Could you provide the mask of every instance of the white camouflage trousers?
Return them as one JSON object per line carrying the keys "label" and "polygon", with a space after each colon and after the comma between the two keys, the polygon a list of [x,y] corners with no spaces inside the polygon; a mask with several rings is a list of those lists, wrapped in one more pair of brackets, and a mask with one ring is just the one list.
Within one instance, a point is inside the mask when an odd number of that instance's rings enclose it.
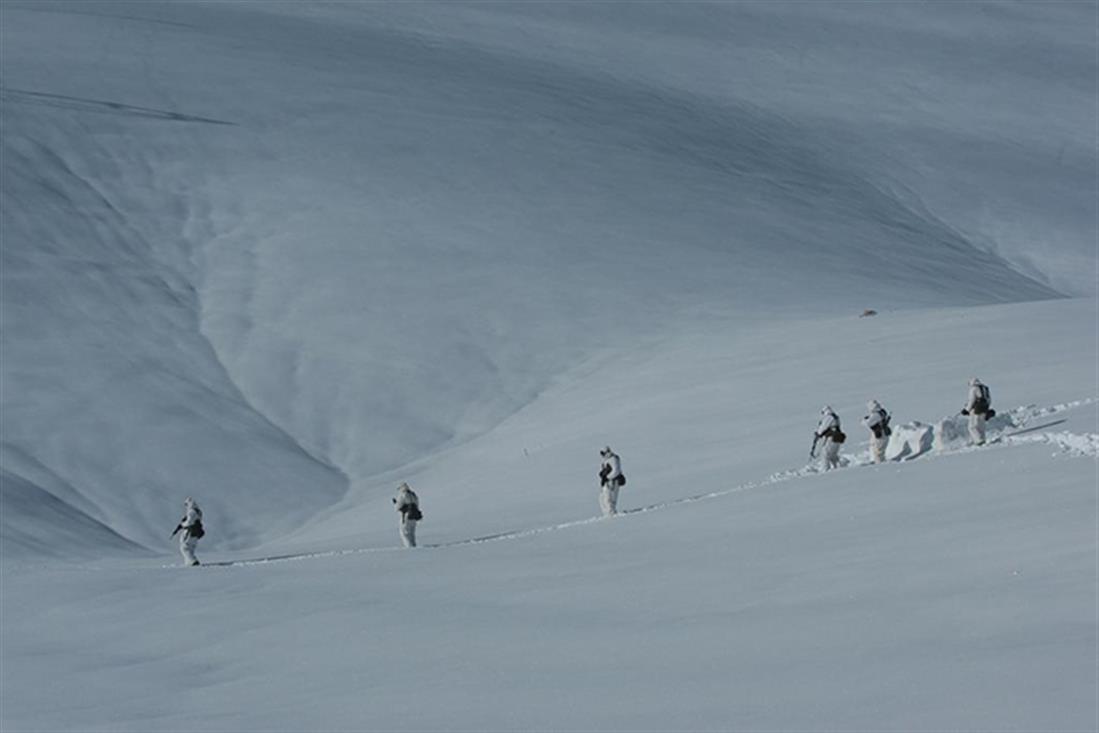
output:
{"label": "white camouflage trousers", "polygon": [[199,561],[195,555],[195,550],[198,542],[197,538],[192,537],[187,530],[183,530],[180,537],[180,549],[185,565],[191,566],[198,565]]}
{"label": "white camouflage trousers", "polygon": [[617,514],[617,505],[619,486],[617,479],[603,483],[600,494],[599,501],[603,516],[611,516]]}
{"label": "white camouflage trousers", "polygon": [[402,517],[400,524],[400,535],[404,547],[409,548],[416,548],[416,543],[415,533],[417,520],[409,519]]}
{"label": "white camouflage trousers", "polygon": [[984,414],[977,414],[971,412],[968,417],[968,430],[971,443],[977,445],[984,445],[986,438],[986,420]]}
{"label": "white camouflage trousers", "polygon": [[839,467],[839,457],[840,445],[828,437],[824,443],[822,451],[822,467],[825,471]]}
{"label": "white camouflage trousers", "polygon": [[885,456],[886,448],[889,442],[889,436],[883,436],[878,438],[872,436],[870,441],[871,451],[871,456],[874,463],[881,463],[885,461]]}

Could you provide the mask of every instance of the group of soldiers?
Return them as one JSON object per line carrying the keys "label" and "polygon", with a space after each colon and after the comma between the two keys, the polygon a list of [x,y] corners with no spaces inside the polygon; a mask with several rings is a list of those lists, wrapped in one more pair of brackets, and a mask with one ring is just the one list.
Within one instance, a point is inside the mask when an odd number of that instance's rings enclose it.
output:
{"label": "group of soldiers", "polygon": [[[194,554],[198,541],[205,533],[202,523],[202,511],[192,497],[187,497],[184,503],[184,515],[171,535],[180,534],[180,551],[186,566],[196,566],[201,564]],[[407,483],[402,483],[398,488],[397,495],[391,499],[400,517],[400,535],[403,545],[408,548],[416,547],[416,524],[424,517],[419,508],[419,498]]]}
{"label": "group of soldiers", "polygon": [[[839,451],[846,438],[841,428],[840,419],[830,405],[821,409],[821,418],[816,428],[810,453],[811,460],[816,458],[818,443],[822,446],[822,468],[826,471],[840,466]],[[990,389],[974,376],[969,382],[969,392],[961,414],[968,417],[968,431],[972,445],[983,445],[986,440],[986,421],[997,414],[991,407]],[[867,403],[868,414],[862,418],[862,423],[871,433],[871,456],[874,463],[882,463],[885,459],[885,453],[892,431],[890,425],[891,417],[878,400],[874,399]]]}
{"label": "group of soldiers", "polygon": [[[809,458],[815,459],[820,443],[823,469],[827,471],[840,466],[839,451],[846,438],[841,429],[840,418],[829,405],[821,409],[821,418],[815,431]],[[619,490],[626,482],[620,457],[608,445],[600,450],[601,463],[598,475],[600,482],[599,506],[604,517],[616,515]],[[992,409],[989,388],[974,377],[970,380],[968,397],[961,413],[967,416],[970,441],[977,446],[985,444],[985,421],[996,414]],[[184,515],[172,534],[180,533],[180,550],[186,566],[200,565],[195,553],[197,542],[205,533],[202,524],[202,512],[193,499],[189,496],[184,503]],[[406,548],[416,548],[416,525],[423,518],[417,495],[407,483],[401,483],[392,502],[400,517],[399,530],[402,543]],[[861,422],[871,433],[870,447],[873,463],[884,462],[886,449],[892,432],[890,425],[891,417],[877,399],[867,402],[868,413]]]}

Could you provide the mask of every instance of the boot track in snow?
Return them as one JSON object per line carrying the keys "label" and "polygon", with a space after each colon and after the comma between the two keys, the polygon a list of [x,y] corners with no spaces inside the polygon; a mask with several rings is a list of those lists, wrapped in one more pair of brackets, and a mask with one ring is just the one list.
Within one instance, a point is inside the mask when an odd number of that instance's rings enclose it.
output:
{"label": "boot track in snow", "polygon": [[[934,452],[934,456],[949,456],[997,447],[1039,444],[1049,444],[1072,456],[1099,458],[1099,434],[1077,434],[1066,432],[1038,432],[1065,423],[1064,419],[1033,426],[1028,425],[1035,420],[1096,403],[1097,399],[1090,398],[1039,409],[1032,405],[1014,409],[1008,415],[1015,430],[1005,431],[987,441],[984,446],[967,446]],[[801,468],[777,472],[763,480],[749,482],[730,488],[683,497],[618,512],[618,517],[643,514],[753,490],[797,479],[828,473],[812,464]],[[595,516],[548,526],[509,531],[454,541],[421,545],[419,549],[442,549],[524,538],[603,521],[610,518]],[[278,555],[249,559],[202,563],[202,567],[240,567],[368,553],[407,551],[398,545]],[[856,454],[841,454],[841,469],[876,465],[899,464],[927,456],[927,452],[900,457],[875,465],[860,451]],[[163,568],[177,569],[180,565],[164,565]]]}

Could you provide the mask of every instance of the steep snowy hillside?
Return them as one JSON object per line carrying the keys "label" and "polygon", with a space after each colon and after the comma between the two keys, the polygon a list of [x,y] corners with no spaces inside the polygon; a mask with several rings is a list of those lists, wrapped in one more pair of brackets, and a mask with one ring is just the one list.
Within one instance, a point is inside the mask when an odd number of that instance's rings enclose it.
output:
{"label": "steep snowy hillside", "polygon": [[[1097,307],[1097,11],[1094,3],[344,3],[3,0],[0,12],[0,730],[1098,730],[1099,311]],[[991,385],[996,416],[987,447],[946,439],[974,375]],[[834,406],[850,438],[834,473],[806,462],[819,409]],[[189,494],[205,509],[202,567],[183,569],[171,531]],[[617,518],[597,517],[598,448],[618,448],[628,477]],[[889,463],[871,466],[862,418],[868,398],[880,399],[896,419]],[[402,480],[421,492],[420,549],[399,550],[392,494]]]}
{"label": "steep snowy hillside", "polygon": [[530,526],[532,513],[545,525],[576,519],[578,509],[597,511],[591,487],[597,449],[608,442],[629,456],[632,472],[628,494],[633,506],[664,502],[669,498],[710,492],[802,468],[807,458],[818,410],[826,403],[835,407],[853,441],[847,450],[866,454],[868,433],[859,424],[869,398],[881,399],[899,427],[916,421],[928,427],[957,414],[966,396],[966,382],[973,373],[992,383],[1001,420],[1019,422],[1010,432],[1043,423],[1027,409],[1072,404],[1091,418],[1074,432],[1096,435],[1096,407],[1089,402],[1099,396],[1096,360],[1099,317],[1093,299],[978,308],[936,310],[784,323],[700,322],[667,339],[593,360],[564,375],[527,407],[476,440],[365,484],[300,531],[288,546],[282,539],[272,551],[292,546],[345,548],[389,544],[393,536],[390,497],[397,482],[407,479],[432,494],[430,536],[443,543]]}
{"label": "steep snowy hillside", "polygon": [[[605,7],[545,5],[5,2],[3,12],[3,466],[29,490],[146,547],[154,547],[183,495],[202,491],[233,526],[217,543],[247,544],[278,536],[372,477],[477,436],[526,403],[561,372],[606,346],[627,348],[708,314],[839,314],[867,307],[916,307],[1032,300],[1094,289],[1087,273],[1094,233],[1094,60],[1087,5],[1056,6],[1033,31],[1033,10],[917,9],[792,4]],[[1038,207],[1043,240],[998,237],[1018,213]],[[866,51],[858,58],[819,32],[821,23]],[[1025,54],[1003,58],[1024,27]],[[912,94],[882,89],[900,78]],[[1004,183],[1026,170],[1028,185]],[[1044,83],[1053,66],[1060,84]]]}
{"label": "steep snowy hillside", "polygon": [[[1099,442],[1094,301],[1057,301],[738,329],[703,329],[575,370],[518,414],[478,440],[427,461],[413,479],[424,505],[420,550],[399,550],[393,507],[356,496],[289,542],[257,552],[201,554],[208,567],[181,570],[177,557],[126,563],[90,555],[78,566],[39,568],[9,563],[3,569],[0,684],[2,724],[10,729],[221,730],[1089,730],[1096,724],[1096,490]],[[970,369],[989,380],[999,412],[987,448],[956,446],[880,466],[866,465],[866,432],[857,426],[866,395],[878,395],[896,415],[898,436],[957,410]],[[851,435],[841,469],[824,475],[802,465],[817,405],[827,394]],[[622,494],[620,518],[596,519],[596,448],[606,439],[621,451],[629,481]],[[207,529],[216,534],[223,517],[207,512]],[[815,379],[800,376],[806,363],[816,364]]]}

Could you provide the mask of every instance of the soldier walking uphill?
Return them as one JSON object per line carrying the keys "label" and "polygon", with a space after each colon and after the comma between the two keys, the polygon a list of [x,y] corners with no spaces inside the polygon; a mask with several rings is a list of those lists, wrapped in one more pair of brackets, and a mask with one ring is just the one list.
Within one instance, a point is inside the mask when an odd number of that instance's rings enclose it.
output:
{"label": "soldier walking uphill", "polygon": [[418,497],[406,482],[399,486],[397,496],[392,499],[396,510],[401,514],[400,525],[400,534],[403,545],[407,548],[416,548],[415,532],[417,523],[423,516],[418,505]]}
{"label": "soldier walking uphill", "polygon": [[839,447],[847,438],[840,428],[840,421],[838,416],[829,405],[821,409],[821,418],[814,434],[814,438],[810,453],[810,458],[815,459],[818,442],[823,440],[822,448],[823,456],[822,467],[825,471],[839,467]]}
{"label": "soldier walking uphill", "polygon": [[184,515],[171,535],[180,534],[180,549],[185,565],[190,566],[196,566],[200,564],[195,554],[198,539],[203,537],[205,533],[202,523],[202,511],[191,497],[187,497],[184,503]]}
{"label": "soldier walking uphill", "polygon": [[882,463],[885,459],[885,451],[892,433],[889,424],[891,417],[877,400],[871,400],[867,405],[868,415],[864,416],[862,422],[871,432],[871,455],[874,463]]}
{"label": "soldier walking uphill", "polygon": [[968,430],[971,443],[975,445],[984,445],[986,438],[985,428],[987,419],[994,417],[996,413],[991,407],[990,389],[974,376],[969,383],[969,392],[965,406],[960,413],[968,416]]}
{"label": "soldier walking uphill", "polygon": [[617,502],[619,489],[627,482],[621,468],[621,458],[608,447],[603,448],[600,452],[602,462],[599,477],[601,481],[600,504],[603,516],[612,516],[617,514]]}

